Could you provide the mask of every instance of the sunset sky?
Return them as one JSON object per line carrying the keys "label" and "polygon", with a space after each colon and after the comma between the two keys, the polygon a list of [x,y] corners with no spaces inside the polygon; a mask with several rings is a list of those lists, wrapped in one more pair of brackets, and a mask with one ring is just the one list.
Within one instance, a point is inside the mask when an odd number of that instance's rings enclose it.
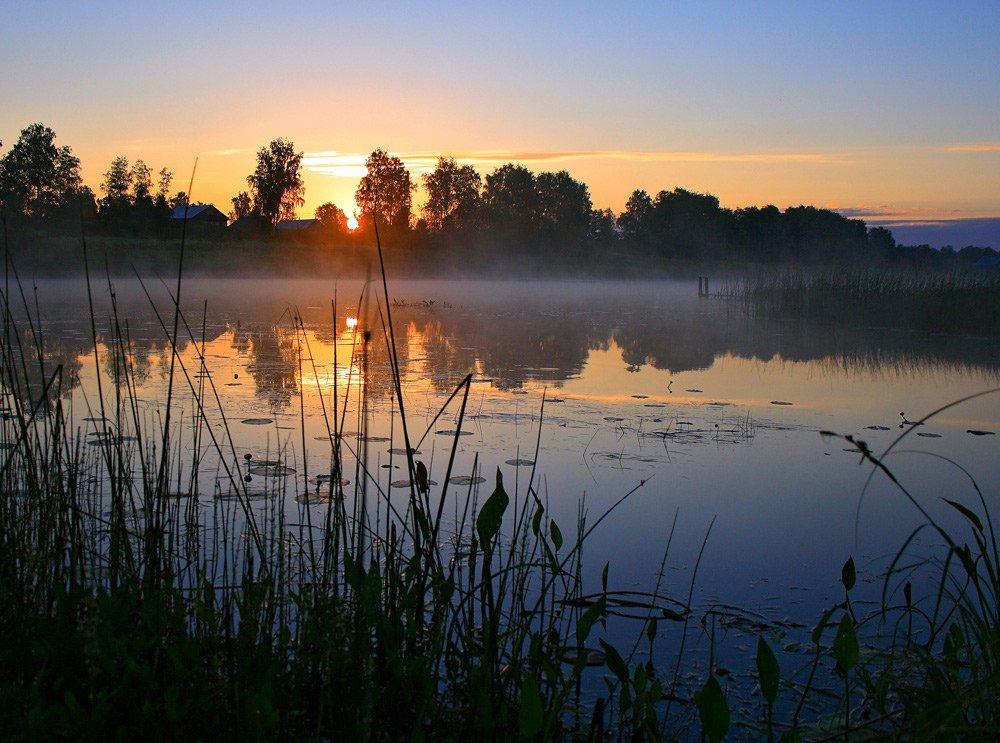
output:
{"label": "sunset sky", "polygon": [[632,189],[684,188],[717,194],[724,206],[813,204],[876,221],[1000,217],[1000,2],[538,2],[301,2],[291,5],[179,1],[171,3],[113,2],[5,2],[0,27],[0,136],[5,152],[28,123],[43,121],[82,159],[84,180],[97,191],[104,171],[117,154],[175,171],[174,190],[186,190],[195,158],[199,159],[192,198],[214,203],[226,212],[254,166],[256,149],[277,137],[290,138],[305,155],[306,203],[299,216],[311,216],[317,205],[330,200],[350,212],[365,156],[378,146],[402,157],[417,178],[442,153],[474,165],[484,176],[505,161],[521,162],[536,172],[565,169],[589,185],[595,206],[621,210]]}

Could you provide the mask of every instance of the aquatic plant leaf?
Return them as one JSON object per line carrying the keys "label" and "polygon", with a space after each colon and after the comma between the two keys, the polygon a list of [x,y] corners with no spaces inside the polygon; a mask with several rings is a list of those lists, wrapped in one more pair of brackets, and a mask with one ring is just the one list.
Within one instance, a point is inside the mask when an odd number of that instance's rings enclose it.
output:
{"label": "aquatic plant leaf", "polygon": [[541,731],[543,722],[543,703],[536,679],[532,674],[528,673],[524,676],[521,686],[519,715],[518,720],[521,738],[533,738]]}
{"label": "aquatic plant leaf", "polygon": [[849,557],[842,567],[842,572],[841,579],[846,591],[852,590],[856,583],[856,571],[853,557]]}
{"label": "aquatic plant leaf", "polygon": [[976,528],[979,532],[983,532],[983,524],[979,517],[972,511],[958,502],[946,498],[942,499],[967,518]]}
{"label": "aquatic plant leaf", "polygon": [[550,531],[552,540],[557,552],[563,544],[563,538],[560,529],[555,521],[550,521]]}
{"label": "aquatic plant leaf", "polygon": [[713,743],[723,740],[728,731],[730,719],[727,701],[719,683],[714,676],[710,676],[701,690],[694,694],[704,735]]}
{"label": "aquatic plant leaf", "polygon": [[606,593],[607,592],[608,578],[609,566],[609,562],[606,562],[603,568],[601,578],[602,587],[602,591]]}
{"label": "aquatic plant leaf", "polygon": [[776,658],[772,650],[762,636],[758,636],[756,660],[760,686],[762,694],[769,704],[774,704],[777,695],[780,676],[780,669]]}
{"label": "aquatic plant leaf", "polygon": [[853,622],[849,614],[845,613],[840,622],[833,644],[833,653],[836,660],[844,672],[849,671],[859,660],[859,646]]}
{"label": "aquatic plant leaf", "polygon": [[532,519],[532,533],[537,537],[540,531],[541,520],[544,512],[544,507],[539,503],[536,507],[536,509]]}
{"label": "aquatic plant leaf", "polygon": [[627,686],[629,682],[629,675],[627,665],[615,648],[602,639],[599,641],[605,653],[605,657],[608,668],[616,676],[623,686]]}
{"label": "aquatic plant leaf", "polygon": [[578,646],[583,646],[595,622],[605,613],[606,603],[605,598],[602,596],[583,613],[577,623],[576,630],[576,638]]}
{"label": "aquatic plant leaf", "polygon": [[504,491],[502,473],[497,467],[496,486],[493,492],[483,505],[477,518],[476,525],[482,547],[484,551],[491,549],[492,541],[499,531],[502,523],[502,519],[510,500],[508,494]]}
{"label": "aquatic plant leaf", "polygon": [[811,635],[812,643],[818,646],[823,632],[829,620],[838,608],[841,608],[838,606],[834,606],[827,610],[813,629]]}

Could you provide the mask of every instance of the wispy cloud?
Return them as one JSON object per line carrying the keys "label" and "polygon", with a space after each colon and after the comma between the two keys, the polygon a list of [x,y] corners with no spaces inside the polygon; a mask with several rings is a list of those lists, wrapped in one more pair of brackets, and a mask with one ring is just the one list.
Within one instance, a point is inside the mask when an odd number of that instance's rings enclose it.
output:
{"label": "wispy cloud", "polygon": [[992,142],[986,142],[982,143],[967,143],[948,146],[943,148],[946,152],[1000,152],[1000,143]]}
{"label": "wispy cloud", "polygon": [[[730,153],[691,151],[619,151],[615,150],[563,151],[478,150],[443,152],[408,152],[394,153],[412,173],[432,172],[439,157],[450,157],[464,164],[485,167],[496,166],[507,162],[530,163],[553,163],[576,160],[624,160],[638,162],[719,162],[843,164],[848,161],[841,158],[815,153]],[[366,154],[327,151],[304,154],[302,164],[307,170],[325,175],[356,178],[365,175]]]}
{"label": "wispy cloud", "polygon": [[238,148],[234,149],[224,149],[208,151],[202,153],[207,156],[227,156],[247,153],[253,151],[251,148]]}
{"label": "wispy cloud", "polygon": [[955,223],[997,219],[1000,214],[988,212],[970,212],[965,210],[930,207],[895,207],[888,205],[863,205],[851,207],[829,207],[845,217],[863,219],[867,222],[883,226],[939,226]]}

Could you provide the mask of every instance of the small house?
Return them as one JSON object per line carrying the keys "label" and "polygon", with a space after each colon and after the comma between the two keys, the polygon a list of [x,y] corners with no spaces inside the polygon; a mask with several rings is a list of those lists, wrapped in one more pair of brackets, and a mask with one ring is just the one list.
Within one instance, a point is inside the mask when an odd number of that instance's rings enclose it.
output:
{"label": "small house", "polygon": [[209,204],[193,204],[186,206],[179,206],[174,208],[171,215],[173,220],[185,220],[189,223],[201,225],[212,225],[224,227],[228,224],[228,217],[213,205]]}
{"label": "small house", "polygon": [[275,229],[280,232],[303,232],[315,230],[321,225],[318,219],[286,219],[278,222]]}

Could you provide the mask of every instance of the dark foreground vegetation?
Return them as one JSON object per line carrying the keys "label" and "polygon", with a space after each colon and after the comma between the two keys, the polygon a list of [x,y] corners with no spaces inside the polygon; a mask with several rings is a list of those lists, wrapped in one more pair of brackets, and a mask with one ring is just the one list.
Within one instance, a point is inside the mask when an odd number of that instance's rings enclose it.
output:
{"label": "dark foreground vegetation", "polygon": [[[910,556],[908,539],[885,574],[882,606],[867,616],[851,600],[857,576],[851,559],[841,569],[844,596],[805,635],[812,658],[805,676],[791,674],[794,661],[761,627],[753,651],[759,693],[750,707],[734,705],[729,679],[713,662],[690,694],[682,681],[684,642],[674,658],[660,659],[656,646],[666,632],[714,628],[715,616],[699,615],[687,598],[616,591],[605,569],[600,585],[583,585],[582,558],[587,537],[608,514],[560,526],[549,518],[533,474],[521,493],[509,492],[498,472],[480,495],[475,478],[455,482],[452,466],[471,382],[466,377],[442,409],[457,425],[442,484],[432,483],[413,454],[426,432],[407,419],[393,339],[390,295],[384,282],[377,298],[386,318],[358,336],[354,357],[364,371],[370,344],[383,343],[390,358],[409,494],[404,507],[389,499],[365,456],[363,414],[355,436],[344,435],[348,392],[335,390],[326,413],[330,467],[287,489],[266,473],[292,465],[287,451],[268,461],[244,462],[226,427],[208,376],[171,355],[170,390],[158,418],[150,419],[135,396],[127,318],[113,317],[107,367],[113,371],[84,427],[63,402],[63,369],[48,362],[38,319],[15,321],[13,310],[32,307],[8,264],[0,374],[4,394],[0,448],[0,734],[4,739],[413,740],[758,738],[763,739],[995,739],[1000,732],[1000,546],[982,493],[972,506],[950,501],[967,530],[953,536],[927,517],[925,527],[947,545],[937,558]],[[624,613],[638,618],[637,636],[657,662],[638,662],[631,651],[608,643],[604,629]],[[180,279],[173,304],[160,314],[163,337],[173,349],[182,335],[198,342],[197,324],[179,313]],[[188,426],[171,418],[172,397],[184,389],[197,401]],[[246,467],[261,467],[267,487],[252,489],[243,475]],[[860,441],[849,440],[883,476],[896,480]],[[205,470],[218,475],[210,493],[200,489]],[[300,506],[291,520],[284,505],[293,495]],[[923,593],[929,573],[937,592]],[[362,391],[352,409],[367,409]],[[819,679],[835,679],[833,694]]]}

